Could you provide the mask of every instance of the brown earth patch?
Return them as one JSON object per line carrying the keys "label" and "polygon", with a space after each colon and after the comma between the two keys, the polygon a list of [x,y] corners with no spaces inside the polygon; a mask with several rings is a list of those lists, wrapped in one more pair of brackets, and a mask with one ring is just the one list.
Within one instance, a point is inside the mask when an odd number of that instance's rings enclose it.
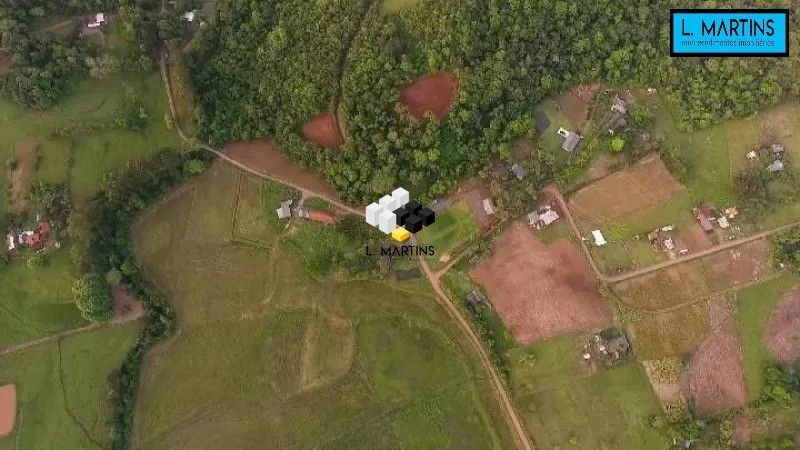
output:
{"label": "brown earth patch", "polygon": [[800,284],[789,291],[774,308],[770,314],[764,337],[765,344],[776,359],[783,364],[791,364],[800,357]]}
{"label": "brown earth patch", "polygon": [[524,221],[516,221],[495,240],[491,257],[474,268],[470,273],[472,279],[485,287],[492,303],[507,326],[519,342],[528,343],[564,334],[594,330],[605,327],[611,322],[612,312],[595,288],[592,273],[582,254],[575,244],[564,238],[546,246],[534,236]]}
{"label": "brown earth patch", "polygon": [[417,79],[402,89],[400,95],[401,102],[413,117],[421,118],[430,113],[440,119],[444,119],[448,115],[457,95],[459,84],[458,76],[450,73],[441,72],[423,76]]}
{"label": "brown earth patch", "polygon": [[764,114],[759,124],[760,136],[765,140],[784,138],[792,135],[794,128],[790,112],[785,108],[778,108],[768,113]]}
{"label": "brown earth patch", "polygon": [[30,138],[19,142],[15,146],[15,154],[16,162],[15,166],[8,174],[10,186],[9,187],[9,198],[15,210],[19,212],[28,208],[27,191],[36,168],[37,150],[40,144],[37,139]]}
{"label": "brown earth patch", "polygon": [[466,191],[461,194],[457,197],[463,199],[470,207],[476,219],[480,225],[483,231],[486,231],[499,222],[500,220],[497,214],[489,214],[483,206],[483,199],[492,199],[492,204],[494,204],[493,198],[488,187],[482,183],[470,181],[465,184],[470,187],[465,187]]}
{"label": "brown earth patch", "polygon": [[0,75],[5,75],[10,73],[11,67],[11,54],[5,49],[0,49]]}
{"label": "brown earth patch", "polygon": [[115,284],[111,289],[113,304],[112,312],[113,314],[113,321],[118,323],[132,321],[141,318],[144,314],[143,305],[139,300],[129,293],[126,286],[122,284]]}
{"label": "brown earth patch", "polygon": [[0,437],[4,437],[8,435],[12,432],[15,425],[17,401],[15,385],[11,384],[0,386]]}
{"label": "brown earth patch", "polygon": [[526,138],[519,138],[513,140],[511,144],[514,156],[518,159],[522,160],[532,153],[535,148],[535,144],[533,140]]}
{"label": "brown earth patch", "polygon": [[591,103],[600,88],[600,84],[595,83],[591,84],[581,84],[576,86],[568,92],[563,93],[557,97],[557,102],[561,110],[573,126],[581,128],[588,122]]}
{"label": "brown earth patch", "polygon": [[735,320],[727,296],[717,296],[709,301],[709,314],[711,321],[711,333],[697,348],[692,355],[682,382],[685,397],[693,399],[696,413],[701,416],[711,416],[732,409],[744,406],[747,402],[747,395],[741,348],[737,335]]}
{"label": "brown earth patch", "polygon": [[752,429],[750,421],[747,415],[741,414],[734,421],[733,433],[731,438],[733,445],[740,447],[746,447],[750,442],[752,435]]}
{"label": "brown earth patch", "polygon": [[731,258],[731,280],[733,284],[740,284],[759,280],[763,277],[767,268],[770,251],[770,244],[765,238],[744,244],[730,251],[729,254]]}
{"label": "brown earth patch", "polygon": [[712,247],[713,245],[709,233],[703,231],[698,223],[693,223],[687,228],[689,229],[677,239],[677,247],[680,249],[685,248],[693,252],[701,251]]}
{"label": "brown earth patch", "polygon": [[278,149],[275,144],[269,141],[241,141],[229,144],[224,148],[224,153],[233,160],[269,177],[291,184],[296,187],[335,199],[339,197],[331,186],[314,173],[309,170],[299,168],[285,157]]}
{"label": "brown earth patch", "polygon": [[302,126],[302,133],[305,139],[325,148],[334,149],[341,147],[344,143],[344,139],[341,132],[337,118],[333,113],[326,113],[315,116]]}
{"label": "brown earth patch", "polygon": [[618,169],[621,161],[621,158],[615,155],[602,154],[592,162],[588,170],[587,179],[588,182],[592,182],[609,176],[614,170]]}
{"label": "brown earth patch", "polygon": [[662,203],[684,188],[672,175],[657,155],[651,155],[642,160],[630,169],[619,171],[593,183],[581,189],[571,196],[569,200],[569,205],[581,222],[591,227],[612,222],[624,216],[638,212]]}

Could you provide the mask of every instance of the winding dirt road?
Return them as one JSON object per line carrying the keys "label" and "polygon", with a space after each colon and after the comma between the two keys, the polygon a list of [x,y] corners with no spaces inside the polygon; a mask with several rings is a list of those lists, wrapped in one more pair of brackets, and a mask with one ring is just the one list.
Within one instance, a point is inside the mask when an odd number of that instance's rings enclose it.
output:
{"label": "winding dirt road", "polygon": [[[515,411],[505,387],[496,370],[493,362],[484,348],[481,340],[473,330],[467,319],[463,317],[459,310],[441,287],[439,279],[442,273],[434,273],[423,256],[419,256],[419,265],[431,285],[437,300],[451,318],[456,321],[468,341],[478,354],[482,365],[488,376],[508,426],[513,435],[517,448],[524,450],[532,450],[533,447],[521,422]],[[205,144],[194,142],[186,136],[180,128],[176,117],[166,55],[162,55],[160,59],[161,72],[168,98],[169,107],[178,134],[184,141],[191,142],[212,153],[222,160],[258,177],[279,183],[298,190],[305,196],[320,198],[345,211],[361,217],[365,217],[365,212],[345,204],[338,199],[303,188],[269,174],[263,173],[250,168],[230,158],[222,152]],[[412,236],[412,243],[416,243]]]}

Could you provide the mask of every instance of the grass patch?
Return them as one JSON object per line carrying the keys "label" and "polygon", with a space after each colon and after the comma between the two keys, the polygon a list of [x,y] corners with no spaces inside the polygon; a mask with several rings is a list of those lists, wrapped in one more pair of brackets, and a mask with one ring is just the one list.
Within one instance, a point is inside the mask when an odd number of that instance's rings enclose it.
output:
{"label": "grass patch", "polygon": [[477,222],[468,204],[461,200],[449,206],[443,213],[437,215],[435,223],[431,226],[426,227],[416,235],[422,245],[433,245],[436,253],[439,257],[446,255],[457,256],[453,254],[463,245],[479,235],[479,230]]}
{"label": "grass patch", "polygon": [[270,250],[224,241],[224,218],[211,222],[196,219],[225,214],[230,228],[237,172],[219,165],[185,191],[151,211],[134,230],[136,246],[144,267],[158,280],[167,280],[182,332],[167,345],[156,347],[144,360],[134,446],[152,448],[217,448],[244,447],[253,442],[270,442],[270,446],[286,448],[348,448],[369,446],[414,447],[503,448],[511,444],[486,384],[476,356],[465,352],[458,341],[460,337],[426,290],[400,291],[378,281],[336,281],[331,278],[311,278],[302,271],[303,254],[322,242],[337,239],[333,229],[305,221],[285,236],[272,235],[279,242]]}
{"label": "grass patch", "polygon": [[380,7],[383,12],[388,13],[395,13],[407,8],[411,7],[417,4],[419,0],[382,0]]}
{"label": "grass patch", "polygon": [[636,350],[640,359],[645,360],[657,359],[674,356],[682,357],[688,355],[691,350],[705,338],[709,330],[710,323],[706,302],[700,302],[672,311],[654,314],[648,313],[642,313],[641,317],[629,324],[628,329]]}
{"label": "grass patch", "polygon": [[[14,433],[8,438],[0,439],[0,450],[19,448],[94,448],[98,443],[103,447],[109,446],[109,431],[107,422],[110,417],[111,407],[108,397],[108,376],[119,367],[128,350],[135,340],[138,332],[137,325],[109,327],[69,337],[60,342],[55,341],[12,354],[0,357],[0,384],[13,383],[17,385],[18,401],[17,423]],[[68,413],[68,409],[82,425],[77,424]],[[60,375],[63,371],[63,391]]]}
{"label": "grass patch", "polygon": [[63,329],[75,328],[85,324],[74,304],[71,292],[73,275],[68,248],[63,248],[47,255],[47,265],[39,270],[34,271],[28,268],[22,259],[15,261],[0,271],[0,344],[0,348],[6,347],[50,334]]}
{"label": "grass patch", "polygon": [[737,293],[737,310],[738,324],[749,397],[751,400],[755,400],[765,385],[764,368],[774,360],[764,342],[764,333],[771,311],[787,291],[800,282],[800,277],[788,274],[779,278],[762,283],[742,290]]}

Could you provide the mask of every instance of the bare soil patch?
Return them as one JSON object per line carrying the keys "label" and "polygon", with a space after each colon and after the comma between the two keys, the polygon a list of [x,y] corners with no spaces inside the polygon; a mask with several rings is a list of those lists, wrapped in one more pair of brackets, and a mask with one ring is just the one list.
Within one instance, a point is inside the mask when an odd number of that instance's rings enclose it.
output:
{"label": "bare soil patch", "polygon": [[703,231],[698,223],[694,223],[689,226],[688,230],[677,239],[677,244],[678,248],[686,248],[693,252],[701,251],[712,247],[713,243],[710,238],[710,234]]}
{"label": "bare soil patch", "polygon": [[651,155],[642,160],[630,169],[619,171],[581,189],[569,198],[569,205],[582,222],[592,225],[607,223],[627,215],[661,204],[683,189],[682,185],[674,178],[657,155]]}
{"label": "bare soil patch", "polygon": [[400,97],[401,102],[407,109],[412,116],[420,118],[429,113],[440,119],[446,118],[457,96],[459,81],[455,74],[441,72],[426,75],[417,79],[401,90]]}
{"label": "bare soil patch", "polygon": [[794,128],[790,112],[784,108],[778,108],[764,115],[759,124],[760,135],[765,142],[774,139],[784,138],[792,135]]}
{"label": "bare soil patch", "polygon": [[800,357],[800,284],[789,291],[774,308],[770,314],[764,337],[765,343],[774,357],[782,364],[791,364]]}
{"label": "bare soil patch", "polygon": [[579,128],[583,127],[589,119],[589,110],[593,100],[600,88],[600,85],[596,83],[590,84],[581,84],[574,87],[570,91],[559,95],[557,102],[562,111],[571,124]]}
{"label": "bare soil patch", "polygon": [[132,321],[141,318],[144,314],[143,305],[139,300],[129,293],[126,286],[122,284],[115,284],[111,289],[113,304],[113,321],[118,323]]}
{"label": "bare soil patch", "polygon": [[28,205],[27,194],[28,187],[32,179],[36,168],[37,150],[40,144],[37,139],[30,138],[19,142],[15,146],[15,156],[16,162],[14,168],[10,170],[8,174],[10,186],[9,192],[10,200],[16,211],[21,211],[27,209]]}
{"label": "bare soil patch", "polygon": [[16,392],[15,385],[11,384],[8,385],[0,386],[0,437],[4,437],[8,435],[12,432],[15,425],[16,413]]}
{"label": "bare soil patch", "polygon": [[682,385],[685,397],[693,399],[696,413],[702,416],[709,416],[743,406],[747,403],[747,395],[741,348],[737,335],[735,321],[727,296],[718,296],[709,301],[709,314],[711,321],[711,333],[697,348],[691,357]]}
{"label": "bare soil patch", "polygon": [[470,273],[471,278],[485,287],[492,303],[517,340],[522,343],[528,343],[564,334],[594,330],[605,327],[611,322],[612,312],[595,288],[591,270],[579,249],[568,239],[560,239],[546,246],[534,236],[524,221],[517,221],[502,233],[494,243],[491,257],[478,265]]}
{"label": "bare soil patch", "polygon": [[740,284],[758,280],[763,277],[767,268],[770,249],[770,243],[765,239],[761,239],[740,246],[729,251],[731,262],[731,280],[733,284]]}
{"label": "bare soil patch", "polygon": [[325,148],[334,149],[341,147],[344,143],[344,139],[341,132],[337,118],[333,113],[326,113],[315,116],[302,126],[302,133],[305,139]]}
{"label": "bare soil patch", "polygon": [[489,214],[484,207],[483,201],[489,198],[494,206],[493,198],[489,189],[486,185],[478,182],[468,182],[469,187],[461,196],[470,207],[482,229],[486,231],[500,221],[499,217],[495,214]]}
{"label": "bare soil patch", "polygon": [[0,75],[5,75],[10,73],[11,67],[11,54],[5,49],[0,49]]}
{"label": "bare soil patch", "polygon": [[267,141],[242,141],[229,144],[225,147],[224,152],[227,156],[251,169],[270,177],[293,185],[334,199],[339,197],[330,185],[323,180],[316,174],[308,170],[299,168],[286,158],[278,149],[274,143]]}
{"label": "bare soil patch", "polygon": [[525,159],[535,148],[535,144],[533,140],[526,138],[517,138],[512,141],[512,148],[514,156],[518,159]]}

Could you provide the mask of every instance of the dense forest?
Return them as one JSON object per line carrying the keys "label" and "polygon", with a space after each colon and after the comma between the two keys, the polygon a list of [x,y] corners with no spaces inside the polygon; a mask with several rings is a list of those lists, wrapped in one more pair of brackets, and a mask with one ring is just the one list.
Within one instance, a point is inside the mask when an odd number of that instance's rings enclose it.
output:
{"label": "dense forest", "polygon": [[[512,138],[533,135],[530,117],[533,106],[549,95],[584,81],[601,81],[620,86],[656,86],[663,89],[679,123],[686,129],[703,127],[733,117],[747,115],[800,90],[797,55],[789,59],[729,59],[669,58],[667,34],[670,2],[625,0],[612,3],[583,1],[503,0],[422,0],[396,14],[382,12],[379,1],[220,0],[211,25],[195,40],[190,56],[194,88],[199,104],[201,137],[218,145],[241,138],[274,138],[291,158],[303,165],[320,170],[348,201],[363,202],[399,183],[411,186],[423,200],[442,195],[463,177],[487,165],[491,155]],[[460,77],[460,95],[448,120],[413,119],[399,110],[399,89],[418,76],[437,71],[452,71]],[[303,123],[315,114],[336,111],[346,132],[347,144],[339,151],[325,151],[303,141],[298,132]],[[784,3],[748,2],[746,6],[788,6]]]}

